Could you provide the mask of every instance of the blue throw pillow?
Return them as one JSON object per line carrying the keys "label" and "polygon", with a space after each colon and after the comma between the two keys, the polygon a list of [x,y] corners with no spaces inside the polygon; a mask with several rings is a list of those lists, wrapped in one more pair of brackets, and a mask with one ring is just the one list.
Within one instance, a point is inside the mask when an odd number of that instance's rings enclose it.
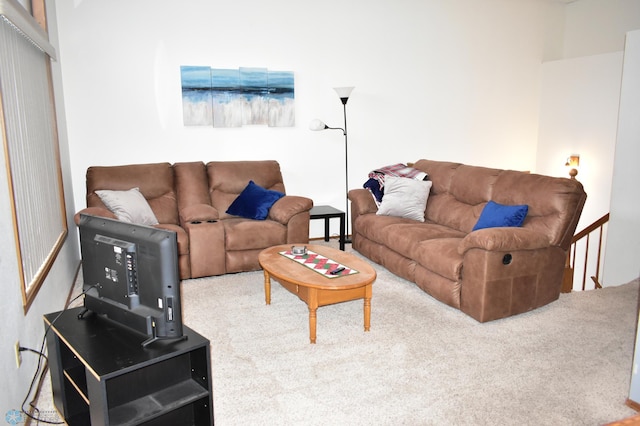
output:
{"label": "blue throw pillow", "polygon": [[241,193],[233,202],[225,213],[232,215],[239,216],[251,219],[262,220],[266,219],[270,209],[274,203],[286,194],[280,192],[263,188],[256,184],[251,180]]}
{"label": "blue throw pillow", "polygon": [[490,200],[485,206],[478,220],[473,229],[473,231],[484,228],[499,227],[520,227],[524,221],[528,211],[528,205],[517,205],[509,206],[500,204]]}

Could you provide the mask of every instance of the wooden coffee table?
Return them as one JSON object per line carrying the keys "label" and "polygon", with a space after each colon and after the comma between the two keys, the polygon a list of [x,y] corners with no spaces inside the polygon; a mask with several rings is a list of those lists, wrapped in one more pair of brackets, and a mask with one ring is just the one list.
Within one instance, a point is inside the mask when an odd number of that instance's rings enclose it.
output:
{"label": "wooden coffee table", "polygon": [[353,300],[364,299],[364,331],[370,331],[370,324],[372,285],[376,278],[376,272],[368,263],[351,254],[325,246],[317,245],[306,245],[307,249],[354,269],[359,273],[333,278],[328,278],[319,273],[284,256],[279,253],[291,249],[291,244],[271,247],[264,250],[259,254],[259,262],[264,271],[265,302],[268,306],[271,301],[271,278],[275,279],[285,288],[307,303],[309,312],[310,343],[316,343],[316,312],[318,307]]}

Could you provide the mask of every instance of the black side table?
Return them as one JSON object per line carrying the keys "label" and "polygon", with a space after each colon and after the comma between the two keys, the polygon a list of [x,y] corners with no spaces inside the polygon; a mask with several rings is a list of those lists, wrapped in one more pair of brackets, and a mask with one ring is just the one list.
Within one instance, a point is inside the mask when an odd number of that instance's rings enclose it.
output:
{"label": "black side table", "polygon": [[345,212],[328,205],[321,205],[319,206],[315,206],[310,210],[310,219],[324,219],[324,232],[325,230],[324,240],[329,241],[330,234],[329,229],[329,220],[332,218],[340,218],[340,236],[339,238],[340,250],[344,251],[346,239],[345,232]]}

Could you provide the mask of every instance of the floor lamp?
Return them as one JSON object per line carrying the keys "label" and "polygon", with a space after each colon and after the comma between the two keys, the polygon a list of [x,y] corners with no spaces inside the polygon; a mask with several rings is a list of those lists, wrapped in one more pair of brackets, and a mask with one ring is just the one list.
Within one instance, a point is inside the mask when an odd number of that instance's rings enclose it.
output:
{"label": "floor lamp", "polygon": [[345,140],[345,216],[345,222],[346,226],[345,228],[344,243],[351,243],[351,239],[349,237],[349,210],[348,193],[349,189],[348,176],[348,150],[347,127],[346,105],[350,95],[354,87],[338,87],[334,89],[338,95],[343,105],[344,121],[344,128],[334,127],[328,127],[325,123],[318,119],[313,120],[310,124],[310,130],[319,131],[327,129],[333,129],[342,130]]}

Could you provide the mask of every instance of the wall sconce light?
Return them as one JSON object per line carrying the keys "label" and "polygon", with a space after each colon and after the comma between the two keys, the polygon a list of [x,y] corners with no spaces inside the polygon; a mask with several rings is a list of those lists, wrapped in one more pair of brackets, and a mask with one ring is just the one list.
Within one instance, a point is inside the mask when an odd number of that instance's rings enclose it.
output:
{"label": "wall sconce light", "polygon": [[580,158],[579,155],[572,155],[567,158],[567,160],[565,164],[566,167],[571,167],[569,171],[569,175],[571,179],[575,179],[578,173],[579,161]]}

